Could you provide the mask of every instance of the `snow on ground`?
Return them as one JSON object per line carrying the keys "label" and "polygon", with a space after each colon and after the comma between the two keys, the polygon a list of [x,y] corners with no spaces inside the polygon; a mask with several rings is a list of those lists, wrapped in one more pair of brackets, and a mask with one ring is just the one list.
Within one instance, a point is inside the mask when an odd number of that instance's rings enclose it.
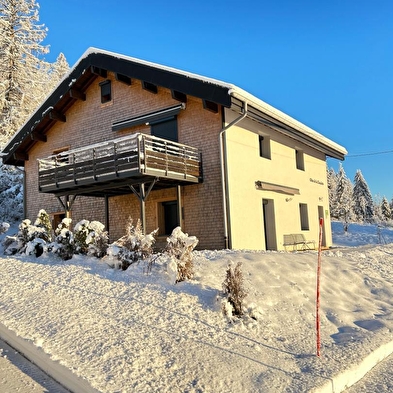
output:
{"label": "snow on ground", "polygon": [[[151,274],[145,274],[145,264],[133,265],[125,272],[109,268],[102,260],[76,256],[68,261],[47,257],[0,257],[0,322],[25,339],[33,343],[101,392],[275,392],[306,392],[323,385],[339,372],[358,362],[382,344],[393,340],[393,243],[393,231],[386,229],[380,231],[374,226],[350,225],[348,235],[343,235],[341,223],[333,223],[335,247],[322,253],[321,304],[321,357],[316,356],[315,312],[317,251],[302,252],[202,251],[195,252],[195,277],[191,281],[174,284],[167,273],[164,259],[155,263]],[[247,315],[241,319],[230,320],[221,313],[222,286],[228,261],[243,263],[243,273],[247,290]]]}

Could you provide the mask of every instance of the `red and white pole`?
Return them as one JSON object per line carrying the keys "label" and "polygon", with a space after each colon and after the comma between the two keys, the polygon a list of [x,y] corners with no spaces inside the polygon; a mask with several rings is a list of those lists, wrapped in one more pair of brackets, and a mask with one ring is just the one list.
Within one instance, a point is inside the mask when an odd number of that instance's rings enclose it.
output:
{"label": "red and white pole", "polygon": [[318,254],[317,277],[317,282],[316,305],[316,323],[317,345],[317,356],[320,357],[321,338],[320,329],[320,287],[321,265],[321,260],[322,242],[323,222],[323,218],[320,218],[319,223],[319,231]]}

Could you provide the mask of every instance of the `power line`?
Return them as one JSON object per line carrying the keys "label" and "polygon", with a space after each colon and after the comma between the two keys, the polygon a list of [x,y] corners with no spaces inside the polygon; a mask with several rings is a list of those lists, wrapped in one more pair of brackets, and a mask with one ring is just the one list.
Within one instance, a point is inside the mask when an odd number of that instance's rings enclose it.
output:
{"label": "power line", "polygon": [[357,157],[367,156],[383,154],[393,153],[393,150],[389,150],[385,151],[376,152],[368,153],[363,153],[347,155],[346,158],[350,158]]}

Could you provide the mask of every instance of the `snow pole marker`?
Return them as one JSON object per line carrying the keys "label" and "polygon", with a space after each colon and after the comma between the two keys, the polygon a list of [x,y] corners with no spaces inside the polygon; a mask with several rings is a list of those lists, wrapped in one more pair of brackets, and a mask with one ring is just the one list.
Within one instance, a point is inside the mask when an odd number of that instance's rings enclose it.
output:
{"label": "snow pole marker", "polygon": [[317,346],[317,356],[320,357],[321,338],[320,329],[320,287],[321,265],[321,260],[322,242],[323,220],[323,218],[320,218],[319,223],[319,231],[318,254],[317,276],[316,311],[316,324]]}

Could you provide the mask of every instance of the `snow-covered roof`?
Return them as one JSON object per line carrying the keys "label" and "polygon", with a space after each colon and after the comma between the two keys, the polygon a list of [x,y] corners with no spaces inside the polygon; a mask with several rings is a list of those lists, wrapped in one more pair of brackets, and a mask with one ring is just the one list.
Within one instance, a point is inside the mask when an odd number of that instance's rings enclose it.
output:
{"label": "snow-covered roof", "polygon": [[80,58],[77,63],[92,54],[103,54],[120,59],[137,63],[153,68],[164,70],[171,73],[177,74],[206,83],[216,85],[227,89],[229,95],[253,105],[257,109],[263,112],[285,124],[327,146],[331,149],[336,150],[340,155],[344,156],[347,154],[347,150],[343,147],[297,120],[270,105],[262,100],[233,84],[222,81],[197,74],[184,71],[178,69],[128,56],[92,47],[91,47]]}
{"label": "snow-covered roof", "polygon": [[81,56],[70,71],[25,124],[3,150],[6,157],[3,162],[17,163],[14,153],[18,150],[23,153],[23,149],[21,145],[31,143],[33,131],[45,117],[67,94],[76,85],[86,77],[86,70],[93,67],[114,72],[145,81],[219,104],[228,108],[232,106],[234,99],[246,103],[263,115],[275,120],[289,136],[308,144],[322,151],[329,156],[341,159],[347,154],[346,149],[338,144],[281,111],[275,108],[258,98],[233,84],[170,67],[101,49],[91,47]]}

